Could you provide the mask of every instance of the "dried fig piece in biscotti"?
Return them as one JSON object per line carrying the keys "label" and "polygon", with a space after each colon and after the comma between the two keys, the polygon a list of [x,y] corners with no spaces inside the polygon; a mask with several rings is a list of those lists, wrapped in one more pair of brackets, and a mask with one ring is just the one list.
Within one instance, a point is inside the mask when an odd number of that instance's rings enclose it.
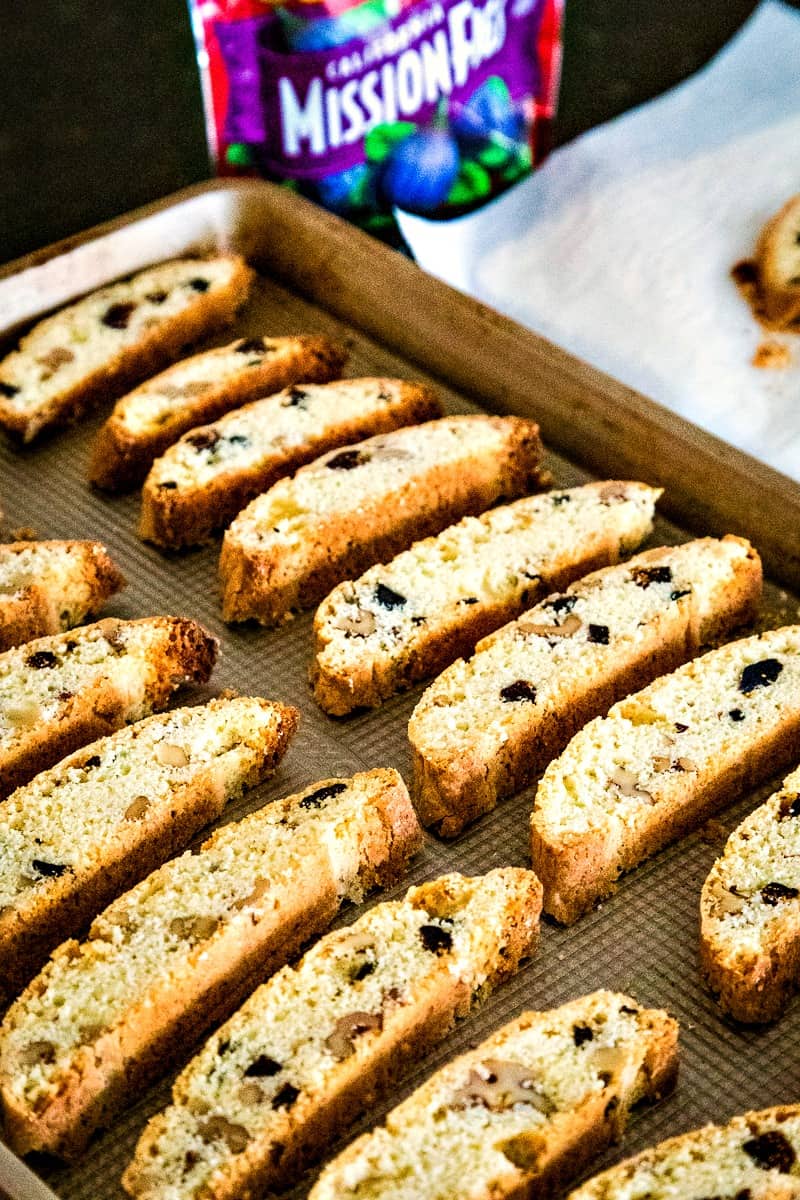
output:
{"label": "dried fig piece in biscotti", "polygon": [[800,194],[790,199],[765,226],[758,243],[756,256],[760,294],[768,320],[777,326],[784,327],[800,318]]}
{"label": "dried fig piece in biscotti", "polygon": [[154,463],[143,488],[139,536],[164,548],[175,549],[208,541],[254,498],[285,476],[331,449],[365,437],[441,416],[441,407],[432,390],[425,385],[389,378],[362,378],[320,384],[302,383],[235,410],[215,423],[187,433]]}
{"label": "dried fig piece in biscotti", "polygon": [[701,823],[722,806],[800,757],[800,626],[790,626],[727,644],[698,658],[613,706],[606,717],[592,721],[574,737],[561,756],[547,767],[538,788],[531,823],[532,860],[545,888],[545,910],[561,922],[571,922],[613,891],[618,876]]}
{"label": "dried fig piece in biscotti", "polygon": [[218,650],[216,640],[197,622],[179,617],[162,616],[133,620],[107,619],[58,635],[38,639],[0,654],[0,798],[74,750],[129,723],[165,708],[174,691],[183,684],[207,682]]}
{"label": "dried fig piece in biscotti", "polygon": [[39,775],[0,804],[0,962],[0,1005],[21,989],[59,943],[82,928],[99,909],[185,845],[198,829],[220,815],[228,801],[263,781],[278,765],[296,728],[299,713],[291,707],[258,698],[213,699],[208,704],[154,716],[90,744]]}
{"label": "dried fig piece in biscotti", "polygon": [[292,1183],[305,1165],[321,1155],[328,1143],[430,1047],[493,986],[514,973],[521,957],[531,953],[537,940],[541,887],[532,872],[506,867],[474,879],[452,874],[411,889],[404,899],[376,905],[352,925],[325,936],[293,967],[286,967],[255,992],[238,1013],[217,1032],[175,1082],[172,1105],[148,1124],[122,1183],[131,1196],[180,1200],[212,1194],[219,1200],[264,1194]]}
{"label": "dried fig piece in biscotti", "polygon": [[743,1023],[764,1023],[779,1017],[800,984],[800,770],[796,770],[785,779],[781,788],[753,812],[734,830],[704,883],[700,903],[700,956],[704,977],[725,1013]]}
{"label": "dried fig piece in biscotti", "polygon": [[131,489],[142,482],[154,461],[185,432],[213,421],[248,401],[304,380],[322,382],[339,377],[347,357],[346,351],[323,336],[299,335],[283,337],[249,337],[184,359],[117,401],[111,415],[95,436],[89,467],[89,480],[98,487],[114,492]]}
{"label": "dried fig piece in biscotti", "polygon": [[334,585],[405,548],[416,539],[438,531],[461,516],[481,512],[502,498],[509,499],[540,487],[542,448],[536,424],[516,417],[455,416],[384,434],[330,453],[300,469],[292,479],[280,481],[242,511],[225,533],[220,562],[225,621],[256,620],[266,625],[277,623],[297,608],[305,608],[319,601]]}
{"label": "dried fig piece in biscotti", "polygon": [[450,527],[437,536],[418,542],[388,563],[373,567],[356,580],[340,584],[321,604],[314,619],[314,650],[311,675],[316,701],[331,715],[343,715],[360,706],[376,707],[394,693],[444,669],[451,662],[472,650],[476,642],[553,590],[562,589],[585,572],[618,561],[623,554],[636,548],[651,530],[654,507],[660,491],[638,482],[608,481],[521,499]]}
{"label": "dried fig piece in biscotti", "polygon": [[734,1117],[729,1124],[722,1126],[711,1125],[664,1141],[596,1176],[569,1194],[568,1200],[695,1200],[709,1200],[710,1196],[736,1200],[798,1200],[800,1193],[798,1166],[800,1159],[800,1105],[786,1105]]}
{"label": "dried fig piece in biscotti", "polygon": [[93,541],[21,541],[0,546],[0,652],[35,638],[58,633],[79,624],[100,610],[108,598],[124,586],[124,578],[101,543]]}
{"label": "dried fig piece in biscotti", "polygon": [[[402,779],[394,770],[374,770],[346,779],[324,780],[218,830],[195,854],[187,853],[161,867],[96,918],[84,943],[66,942],[8,1012],[0,1030],[0,1093],[6,1138],[21,1153],[36,1149],[72,1158],[82,1149],[94,1128],[105,1123],[149,1080],[165,1071],[208,1026],[221,1020],[268,974],[329,925],[345,899],[359,901],[368,889],[397,882],[423,839]],[[265,1052],[249,1057],[238,1088],[257,1106],[282,1069]],[[375,966],[366,945],[353,945],[344,965],[357,977],[366,977]],[[364,1017],[337,1028],[341,1047],[364,1026]],[[211,1107],[202,1118],[224,1128],[237,1122]]]}
{"label": "dried fig piece in biscotti", "polygon": [[246,299],[254,273],[238,255],[203,259],[182,259],[156,265],[93,293],[38,323],[0,364],[0,427],[27,443],[43,432],[76,420],[100,402],[114,399],[130,386],[177,359],[186,345],[230,322]]}
{"label": "dried fig piece in biscotti", "polygon": [[647,551],[626,563],[592,573],[477,644],[473,658],[455,662],[426,690],[410,718],[409,733],[414,752],[414,798],[422,822],[447,837],[457,834],[468,822],[494,807],[498,800],[527,786],[586,720],[607,710],[612,702],[697,653],[702,645],[726,634],[754,616],[761,589],[761,563],[755,550],[744,540],[728,536]]}
{"label": "dried fig piece in biscotti", "polygon": [[626,995],[598,991],[549,1011],[524,1013],[478,1046],[443,1067],[386,1117],[384,1123],[356,1140],[324,1169],[308,1200],[353,1200],[368,1195],[371,1200],[447,1200],[463,1194],[464,1181],[468,1179],[470,1196],[504,1200],[549,1195],[579,1173],[592,1156],[623,1135],[631,1107],[646,1099],[658,1099],[673,1088],[677,1070],[677,1023],[663,1011],[642,1008]]}

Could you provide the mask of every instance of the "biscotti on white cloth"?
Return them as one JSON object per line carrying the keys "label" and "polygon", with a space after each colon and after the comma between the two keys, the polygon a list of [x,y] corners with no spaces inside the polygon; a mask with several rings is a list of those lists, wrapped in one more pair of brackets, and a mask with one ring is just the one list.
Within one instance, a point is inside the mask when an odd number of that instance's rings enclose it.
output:
{"label": "biscotti on white cloth", "polygon": [[453,874],[411,889],[403,900],[379,904],[349,927],[324,936],[294,967],[286,967],[254,993],[237,1014],[216,1033],[175,1082],[172,1106],[149,1122],[122,1183],[132,1197],[178,1200],[191,1197],[250,1198],[290,1184],[305,1164],[323,1153],[326,1144],[430,1047],[495,984],[514,973],[521,957],[532,952],[537,940],[541,887],[532,872],[506,867],[472,879]]}
{"label": "biscotti on white cloth", "polygon": [[227,802],[263,781],[278,765],[296,728],[299,714],[291,707],[256,698],[213,699],[207,705],[181,709],[148,718],[89,745],[31,780],[0,805],[0,1005],[27,982],[57,944],[78,930],[109,901],[183,847],[198,829],[220,815]]}
{"label": "biscotti on white cloth", "polygon": [[117,397],[124,389],[176,359],[186,345],[232,320],[246,299],[254,272],[236,255],[213,258],[175,260],[154,266],[91,294],[38,323],[21,341],[19,347],[0,362],[0,426],[27,443],[46,429],[73,421],[100,401]]}
{"label": "biscotti on white cloth", "polygon": [[107,1121],[146,1081],[164,1071],[211,1024],[228,1015],[253,987],[331,922],[344,898],[358,900],[372,886],[397,882],[422,838],[403,780],[392,770],[377,770],[346,780],[326,780],[220,829],[199,850],[169,862],[116,901],[94,921],[85,943],[66,942],[7,1013],[0,1031],[0,1092],[6,1140],[21,1153],[35,1148],[71,1157],[81,1150],[94,1128]]}
{"label": "biscotti on white cloth", "polygon": [[409,722],[409,734],[414,752],[414,799],[422,824],[435,826],[444,837],[456,834],[469,821],[494,807],[498,799],[526,787],[587,719],[606,710],[613,701],[691,657],[705,643],[727,633],[754,615],[762,587],[760,558],[746,541],[728,536],[647,551],[625,563],[590,574],[479,643],[472,659],[454,662],[424,693]]}
{"label": "biscotti on white cloth", "polygon": [[585,726],[545,772],[538,787],[531,823],[531,854],[545,889],[545,910],[561,922],[571,922],[613,891],[617,877],[708,818],[716,810],[800,757],[800,626],[791,626],[737,641],[707,653],[614,705],[607,716]]}
{"label": "biscotti on white cloth", "polygon": [[154,460],[187,431],[213,420],[244,403],[304,379],[319,382],[337,378],[346,360],[346,352],[323,336],[302,335],[282,337],[247,337],[181,361],[118,400],[111,414],[97,434],[92,449],[88,475],[91,483],[109,491],[124,491],[142,482]]}
{"label": "biscotti on white cloth", "polygon": [[323,1171],[308,1200],[446,1200],[467,1195],[474,1200],[508,1200],[547,1195],[569,1182],[594,1155],[622,1136],[633,1104],[658,1098],[673,1088],[677,1070],[677,1022],[660,1010],[641,1009],[629,996],[599,991],[550,1011],[524,1013],[478,1046],[442,1068],[388,1115],[383,1125],[356,1140]]}
{"label": "biscotti on white cloth", "polygon": [[139,536],[167,549],[204,543],[237,515],[245,505],[280,479],[330,449],[383,432],[441,416],[441,407],[432,390],[425,385],[386,378],[362,378],[319,384],[296,385],[233,411],[215,423],[185,435],[154,463],[143,487]]}
{"label": "biscotti on white cloth", "polygon": [[314,619],[314,657],[310,673],[317,702],[330,714],[343,715],[360,706],[376,706],[399,690],[436,673],[473,648],[477,640],[513,618],[550,591],[561,589],[587,571],[611,564],[637,547],[651,531],[654,507],[661,491],[641,483],[609,481],[522,499],[474,518],[470,517],[402,553],[386,564],[371,568],[357,580],[340,584],[321,604]]}
{"label": "biscotti on white cloth", "polygon": [[785,327],[800,320],[800,195],[796,195],[787,201],[765,226],[760,236],[756,254],[760,298],[769,321],[779,327]]}
{"label": "biscotti on white cloth", "polygon": [[316,603],[343,578],[351,577],[465,515],[483,511],[501,498],[512,498],[540,487],[542,448],[536,424],[519,418],[478,415],[451,417],[381,435],[331,453],[300,469],[292,479],[280,481],[241,512],[225,534],[220,562],[225,621],[257,620],[266,625],[277,623],[292,610]]}
{"label": "biscotti on white cloth", "polygon": [[800,769],[785,778],[782,788],[749,815],[729,837],[721,857],[715,862],[703,887],[700,904],[701,923],[700,950],[703,973],[723,1010],[735,1019],[747,1023],[771,1021],[779,1016],[800,984]]}
{"label": "biscotti on white cloth", "polygon": [[184,683],[208,681],[216,656],[217,642],[199,623],[178,617],[162,616],[132,620],[108,618],[72,631],[35,640],[0,654],[0,798],[76,749],[127,724],[165,708],[173,692]]}
{"label": "biscotti on white cloth", "polygon": [[34,638],[54,634],[73,627],[99,611],[107,600],[124,586],[124,578],[101,544],[95,541],[23,541],[0,545],[0,652]]}
{"label": "biscotti on white cloth", "polygon": [[800,1196],[800,1105],[786,1105],[734,1117],[727,1126],[712,1125],[666,1140],[595,1177],[569,1194],[568,1200],[712,1200],[797,1200]]}

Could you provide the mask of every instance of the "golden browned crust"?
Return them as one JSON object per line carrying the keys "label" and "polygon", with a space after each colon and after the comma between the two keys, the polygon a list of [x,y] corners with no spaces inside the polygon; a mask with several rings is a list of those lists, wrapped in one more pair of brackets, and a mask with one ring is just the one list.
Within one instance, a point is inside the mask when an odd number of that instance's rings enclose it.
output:
{"label": "golden browned crust", "polygon": [[[590,718],[606,712],[617,700],[644,687],[655,678],[673,670],[697,653],[703,643],[712,641],[754,617],[761,592],[761,562],[756,552],[749,546],[747,555],[736,563],[736,574],[726,587],[715,612],[706,614],[701,626],[695,613],[688,620],[677,604],[662,613],[649,627],[629,661],[616,660],[611,675],[574,689],[558,707],[540,712],[533,708],[526,736],[509,738],[490,762],[478,752],[434,760],[412,739],[414,770],[413,798],[422,824],[444,837],[455,837],[468,823],[495,807],[498,799],[516,793],[530,783]],[[636,556],[635,563],[657,562],[665,555],[662,547]],[[580,591],[583,581],[579,580],[567,592]],[[486,643],[477,644],[478,654]],[[580,873],[579,861],[573,867]]]}
{"label": "golden browned crust", "polygon": [[[731,835],[705,881],[700,898],[700,959],[702,975],[723,1011],[737,1021],[747,1024],[766,1023],[779,1017],[800,984],[800,925],[797,896],[793,894],[792,860],[797,852],[796,811],[800,771],[793,771],[767,801],[750,813]],[[778,879],[785,885],[785,892],[766,899],[762,888]],[[753,904],[753,913],[741,923],[740,914]],[[759,864],[755,874],[753,864]]]}
{"label": "golden browned crust", "polygon": [[615,891],[620,876],[701,825],[734,797],[757,787],[769,772],[781,769],[800,758],[800,727],[795,717],[762,741],[757,755],[753,754],[706,782],[705,787],[694,789],[687,782],[686,791],[691,798],[676,811],[669,805],[652,820],[645,831],[638,831],[620,845],[609,846],[603,830],[589,831],[584,834],[564,834],[559,843],[552,842],[531,822],[531,857],[545,890],[547,913],[562,924],[571,924]]}
{"label": "golden browned crust", "polygon": [[[171,811],[160,813],[157,821],[145,817],[131,824],[127,841],[114,858],[107,856],[87,869],[66,872],[33,911],[22,914],[14,910],[0,911],[0,961],[6,963],[0,985],[0,1008],[27,983],[57,945],[80,928],[114,898],[184,848],[197,831],[221,814],[230,796],[257,785],[274,772],[284,755],[300,721],[297,709],[270,701],[259,701],[264,708],[276,711],[276,723],[268,738],[260,734],[256,742],[242,729],[241,741],[250,741],[259,754],[235,785],[226,786],[225,777],[213,761],[201,767],[186,782],[174,788]],[[95,754],[98,748],[95,742],[63,760],[48,772],[55,798],[60,783]],[[125,741],[135,762],[137,734],[162,717],[155,716],[134,725]],[[147,761],[137,764],[146,779]]]}
{"label": "golden browned crust", "polygon": [[46,431],[73,423],[104,401],[114,399],[144,378],[160,370],[180,355],[184,348],[202,336],[232,322],[247,298],[254,273],[242,258],[236,258],[237,268],[226,287],[211,288],[198,296],[195,302],[170,320],[153,327],[135,346],[129,346],[112,361],[83,379],[80,383],[52,399],[45,409],[26,415],[15,410],[0,397],[0,426],[25,443],[29,443]]}
{"label": "golden browned crust", "polygon": [[[607,526],[602,532],[598,530],[589,545],[576,544],[571,529],[563,541],[563,549],[546,562],[537,561],[535,576],[527,564],[523,586],[509,590],[503,599],[494,587],[469,599],[448,597],[441,609],[425,613],[425,619],[416,629],[412,638],[401,632],[390,653],[365,648],[359,657],[348,656],[346,667],[330,654],[328,645],[338,637],[337,607],[343,596],[339,588],[325,598],[315,614],[313,630],[314,654],[308,671],[316,702],[330,715],[342,716],[359,707],[376,707],[399,691],[404,690],[423,679],[436,675],[452,662],[471,653],[477,642],[516,617],[550,592],[563,590],[578,577],[619,561],[623,549],[632,549],[645,535],[635,540],[616,527]],[[619,480],[588,484],[576,491],[602,496],[607,489],[617,498],[624,498],[627,484]],[[479,538],[474,546],[465,535],[463,551],[478,562],[489,561],[492,547]],[[388,565],[403,594],[402,578],[406,569],[411,577],[407,585],[413,592],[416,566],[413,561],[401,569],[402,555]],[[526,530],[519,528],[518,564],[528,560],[529,550],[525,543]],[[445,578],[449,568],[446,556],[434,568]],[[370,572],[355,581],[356,587],[372,578]],[[444,538],[461,527],[457,525],[440,535]],[[430,539],[421,545],[435,547],[437,539]],[[512,512],[514,505],[492,513]],[[482,518],[491,522],[492,512]]]}
{"label": "golden browned crust", "polygon": [[[217,477],[208,485],[173,490],[161,488],[149,479],[143,485],[139,536],[165,549],[176,549],[208,542],[255,497],[270,487],[280,478],[293,472],[328,450],[406,425],[433,419],[441,415],[441,405],[432,390],[423,384],[403,383],[403,405],[380,410],[359,420],[348,421],[300,444],[281,448],[268,460],[254,467],[241,470],[230,470]],[[213,426],[206,431],[213,435]]]}
{"label": "golden browned crust", "polygon": [[[14,596],[0,597],[0,652],[38,637],[55,634],[69,626],[61,619],[65,604],[71,605],[70,598],[41,582],[34,582]],[[0,549],[13,554],[38,546],[62,548],[81,562],[82,587],[88,590],[90,597],[87,605],[72,614],[74,619],[68,624],[77,624],[98,612],[109,598],[125,586],[125,579],[100,542],[88,541],[47,542],[15,542]]]}
{"label": "golden browned crust", "polygon": [[[231,376],[199,395],[187,396],[180,409],[175,411],[167,422],[144,430],[138,436],[132,433],[125,420],[124,397],[98,432],[92,447],[88,471],[89,481],[99,488],[114,492],[129,490],[142,482],[155,459],[187,431],[211,422],[255,397],[271,393],[296,382],[326,382],[339,376],[347,358],[347,352],[323,336],[300,335],[275,355],[265,357],[259,366],[244,367],[238,375]],[[163,373],[164,384],[184,368],[186,362],[179,362]],[[149,379],[146,385],[149,389],[153,381]]]}
{"label": "golden browned crust", "polygon": [[315,528],[315,537],[302,567],[286,559],[281,546],[261,550],[241,545],[233,526],[225,533],[219,567],[223,593],[223,618],[227,623],[255,620],[264,625],[275,625],[294,609],[307,608],[319,601],[342,579],[355,577],[375,562],[387,559],[417,540],[434,533],[463,516],[482,512],[502,497],[518,496],[543,485],[539,465],[543,451],[536,423],[517,418],[483,418],[488,421],[503,422],[508,430],[507,450],[502,459],[496,454],[494,471],[463,461],[439,464],[428,469],[424,476],[408,482],[393,496],[377,495],[372,502],[361,502],[356,512],[321,514]]}
{"label": "golden browned crust", "polygon": [[[201,945],[202,952],[180,975],[148,989],[117,1024],[86,1045],[74,1072],[62,1085],[53,1103],[33,1109],[20,1104],[4,1085],[0,1066],[0,1090],[6,1139],[20,1154],[36,1148],[70,1160],[80,1154],[94,1130],[110,1121],[130,1100],[131,1090],[141,1088],[186,1056],[186,1051],[208,1028],[226,1018],[263,979],[268,977],[333,920],[342,902],[341,884],[322,834],[315,846],[305,843],[303,857],[290,878],[276,881],[275,903],[259,914],[253,909],[245,925],[220,930]],[[396,772],[386,770],[369,773],[382,781],[385,790],[365,812],[358,833],[358,884],[365,889],[398,882],[423,840],[406,788]],[[11,1009],[4,1023],[10,1028],[28,998],[45,992],[49,975],[46,967]],[[54,959],[75,954],[79,944],[68,941],[55,952]],[[257,820],[258,813],[245,820],[242,837]],[[299,796],[276,802],[287,811]],[[213,835],[199,850],[212,849],[218,835]],[[312,786],[314,790],[340,780],[326,780]]]}
{"label": "golden browned crust", "polygon": [[[772,1132],[778,1132],[790,1122],[797,1122],[800,1117],[800,1105],[781,1105],[775,1107],[736,1116],[725,1126],[709,1125],[667,1139],[593,1177],[577,1189],[569,1193],[567,1200],[614,1200],[623,1188],[627,1193],[640,1167],[644,1168],[648,1173],[675,1156],[676,1164],[679,1156],[688,1175],[692,1163],[702,1164],[705,1154],[717,1154],[714,1149],[715,1134],[728,1132],[746,1141]],[[765,1186],[756,1188],[759,1200],[791,1200],[799,1194],[796,1175],[784,1175],[781,1167],[774,1169],[759,1162],[759,1168],[765,1170]],[[736,1193],[743,1200],[751,1195],[750,1188]],[[721,1170],[726,1164],[724,1159],[718,1163]]]}
{"label": "golden browned crust", "polygon": [[[505,1168],[492,1179],[482,1178],[483,1191],[474,1177],[470,1179],[471,1195],[486,1200],[536,1200],[558,1196],[584,1165],[624,1133],[632,1107],[642,1101],[658,1099],[674,1088],[678,1065],[678,1023],[662,1010],[639,1009],[632,997],[600,991],[568,1003],[550,1013],[526,1012],[428,1079],[388,1117],[380,1132],[367,1133],[352,1143],[324,1170],[319,1182],[310,1192],[310,1200],[331,1200],[343,1187],[349,1197],[359,1190],[357,1184],[348,1188],[345,1179],[359,1180],[366,1165],[377,1170],[374,1193],[385,1195],[399,1165],[395,1163],[383,1177],[373,1141],[389,1131],[384,1147],[389,1164],[392,1160],[391,1147],[416,1120],[428,1133],[427,1151],[447,1155],[448,1147],[428,1119],[430,1111],[440,1111],[456,1079],[468,1076],[480,1059],[495,1058],[515,1062],[514,1041],[551,1018],[557,1028],[560,1022],[591,1022],[605,1011],[614,1015],[620,1004],[628,1004],[637,1015],[638,1029],[622,1047],[615,1065],[613,1057],[597,1091],[588,1091],[581,1100],[552,1113],[540,1124],[532,1114],[530,1128],[500,1141],[490,1125],[484,1132],[506,1159]],[[433,1190],[438,1198],[444,1195],[441,1184]]]}
{"label": "golden browned crust", "polygon": [[[209,1189],[215,1200],[255,1200],[273,1189],[280,1190],[292,1183],[303,1168],[318,1158],[326,1145],[354,1120],[354,1115],[378,1099],[407,1071],[409,1066],[448,1033],[458,1018],[463,1016],[495,986],[515,973],[522,958],[534,952],[537,942],[542,888],[533,873],[519,868],[504,868],[483,877],[493,882],[502,880],[503,904],[486,899],[487,907],[491,906],[491,948],[488,933],[476,955],[477,979],[470,980],[451,970],[437,972],[415,996],[413,1003],[393,1005],[378,1045],[373,1044],[367,1059],[355,1054],[337,1064],[334,1078],[324,1092],[318,1089],[282,1111],[268,1138],[253,1137],[244,1151],[226,1162],[224,1174],[216,1176]],[[406,898],[435,917],[445,917],[461,911],[475,899],[474,920],[478,928],[483,914],[482,880],[451,875],[412,888]],[[162,1113],[150,1120],[122,1182],[131,1197],[148,1194],[149,1148],[155,1145],[164,1127],[164,1117]],[[192,1068],[191,1064],[174,1084],[173,1098],[181,1104]]]}
{"label": "golden browned crust", "polygon": [[[561,923],[570,924],[615,890],[619,877],[676,840],[700,826],[731,799],[759,786],[765,777],[800,759],[800,716],[787,703],[781,721],[769,728],[765,717],[750,742],[743,733],[740,760],[706,764],[700,783],[692,770],[680,775],[670,801],[646,807],[647,824],[620,826],[619,836],[609,837],[608,827],[592,827],[590,822],[584,831],[563,831],[557,836],[538,826],[535,806],[531,824],[531,859],[545,889],[545,911]],[[778,963],[768,958],[756,967],[764,985],[775,984],[774,1002],[787,999],[779,990]],[[724,984],[721,976],[711,985],[713,991],[724,990],[730,1003],[732,978]],[[740,973],[741,991],[745,990],[743,961],[735,965],[733,975]],[[542,787],[548,786],[546,774]],[[661,680],[650,686],[657,688]]]}
{"label": "golden browned crust", "polygon": [[[17,738],[0,748],[0,798],[87,743],[114,731],[130,720],[143,699],[149,712],[163,710],[174,691],[185,683],[205,683],[210,676],[217,653],[217,640],[195,621],[165,616],[129,621],[108,618],[99,623],[110,637],[122,637],[128,630],[134,639],[137,625],[155,625],[161,633],[158,647],[142,665],[141,696],[137,696],[132,711],[130,698],[118,685],[114,673],[114,659],[109,660],[108,673],[78,694],[64,696],[57,715],[32,727],[20,730]],[[30,654],[50,650],[54,641],[60,648],[71,639],[78,639],[95,626],[87,626],[78,631],[35,640],[27,645]]]}
{"label": "golden browned crust", "polygon": [[797,992],[800,975],[800,941],[795,933],[777,942],[769,941],[760,953],[749,953],[741,951],[734,957],[723,957],[712,935],[708,933],[706,913],[701,910],[700,960],[703,977],[722,1010],[736,1021],[745,1024],[768,1024],[780,1017],[793,995]]}

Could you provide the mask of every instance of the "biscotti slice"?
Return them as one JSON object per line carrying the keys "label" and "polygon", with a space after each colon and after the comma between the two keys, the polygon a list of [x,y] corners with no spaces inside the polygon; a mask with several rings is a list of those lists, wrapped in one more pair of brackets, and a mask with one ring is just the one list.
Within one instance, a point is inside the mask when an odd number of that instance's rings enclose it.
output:
{"label": "biscotti slice", "polygon": [[312,936],[327,928],[345,898],[358,901],[367,889],[396,882],[423,840],[405,786],[395,771],[377,770],[348,779],[326,780],[219,830],[195,854],[187,853],[161,867],[96,918],[84,943],[66,942],[9,1011],[0,1030],[0,1091],[6,1140],[21,1153],[35,1148],[70,1157],[80,1151],[95,1127],[108,1121],[143,1083],[164,1071],[208,1026],[228,1015],[266,974],[280,966]]}
{"label": "biscotti slice", "polygon": [[30,640],[72,628],[100,610],[108,598],[124,586],[124,578],[101,544],[94,541],[24,541],[0,545],[0,652]]}
{"label": "biscotti slice", "polygon": [[186,682],[205,683],[209,677],[216,657],[217,642],[198,622],[169,615],[131,620],[108,618],[72,631],[35,640],[0,654],[0,798],[76,749],[127,724],[165,708],[173,692]]}
{"label": "biscotti slice", "polygon": [[568,1200],[709,1200],[712,1196],[725,1200],[795,1200],[800,1197],[800,1105],[786,1105],[734,1117],[725,1127],[712,1125],[666,1140],[602,1173],[570,1193]]}
{"label": "biscotti slice", "polygon": [[800,770],[796,770],[783,782],[782,788],[749,815],[729,837],[722,856],[715,862],[703,887],[700,904],[701,921],[700,952],[703,972],[725,1013],[744,1023],[770,1022],[779,1016],[800,984]]}
{"label": "biscotti slice", "polygon": [[175,549],[208,541],[250,501],[281,478],[330,449],[375,434],[441,416],[441,408],[431,389],[421,384],[383,378],[366,378],[292,387],[234,411],[212,425],[197,429],[184,436],[154,463],[143,488],[139,535],[161,547]]}
{"label": "biscotti slice", "polygon": [[537,424],[517,418],[476,415],[447,418],[383,434],[326,455],[298,471],[292,479],[281,480],[241,512],[225,534],[220,563],[225,621],[254,619],[268,626],[281,620],[294,608],[308,607],[324,597],[335,584],[400,551],[419,538],[438,531],[456,519],[485,510],[501,498],[512,498],[541,486],[539,463],[542,451]]}
{"label": "biscotti slice", "polygon": [[176,260],[154,266],[91,294],[38,323],[0,364],[0,426],[27,443],[48,428],[74,421],[100,401],[117,397],[124,389],[176,359],[185,345],[230,322],[246,299],[253,273],[237,255],[214,258]]}
{"label": "biscotti slice", "polygon": [[331,715],[343,715],[360,706],[376,707],[394,693],[436,673],[474,648],[475,642],[511,619],[549,592],[560,589],[585,572],[612,563],[638,546],[651,530],[654,507],[661,491],[640,483],[611,481],[525,498],[476,518],[470,517],[402,553],[387,564],[373,567],[357,580],[339,585],[321,604],[314,621],[315,655],[310,672],[316,700]]}
{"label": "biscotti slice", "polygon": [[550,1011],[524,1013],[478,1046],[442,1068],[386,1117],[385,1124],[356,1140],[326,1168],[310,1193],[309,1200],[447,1200],[468,1194],[474,1200],[519,1200],[551,1194],[574,1177],[592,1156],[623,1135],[631,1107],[644,1099],[655,1100],[673,1088],[677,1070],[677,1023],[663,1011],[642,1009],[629,996],[599,991]]}
{"label": "biscotti slice", "polygon": [[545,889],[545,910],[561,922],[571,922],[613,891],[617,877],[706,820],[716,810],[800,757],[800,626],[791,626],[725,645],[689,663],[612,707],[607,717],[594,720],[575,736],[561,756],[547,768],[538,787],[531,823],[531,854]]}
{"label": "biscotti slice", "polygon": [[779,326],[785,326],[800,318],[800,194],[790,199],[766,225],[760,237],[756,255],[759,277],[759,290],[768,320]]}
{"label": "biscotti slice", "polygon": [[706,643],[753,616],[761,592],[761,562],[750,544],[738,538],[725,537],[647,551],[622,565],[606,568],[580,580],[479,643],[472,659],[454,662],[424,693],[409,722],[409,734],[414,751],[415,801],[422,824],[435,826],[442,836],[455,836],[469,821],[494,807],[498,799],[526,787],[586,720],[606,710],[613,701],[691,657]]}
{"label": "biscotti slice", "polygon": [[339,377],[347,357],[346,352],[323,336],[304,335],[281,337],[248,337],[181,361],[118,400],[110,417],[98,432],[93,445],[89,467],[89,481],[105,490],[124,491],[142,482],[155,459],[188,430],[214,420],[245,402],[303,380],[322,382]]}
{"label": "biscotti slice", "polygon": [[77,930],[114,897],[186,845],[195,832],[220,814],[228,801],[264,780],[282,759],[297,725],[298,711],[260,698],[215,699],[205,705],[154,716],[89,745],[38,776],[0,804],[0,949],[0,1002],[7,999],[30,979],[56,945]]}
{"label": "biscotti slice", "polygon": [[404,899],[377,905],[351,926],[324,936],[295,967],[285,967],[257,991],[211,1039],[175,1082],[172,1106],[148,1123],[122,1183],[131,1196],[180,1200],[187,1197],[246,1198],[289,1185],[306,1163],[320,1156],[331,1139],[452,1027],[489,988],[514,972],[521,956],[531,953],[537,940],[541,887],[532,872],[506,867],[475,879],[452,874],[411,889]]}

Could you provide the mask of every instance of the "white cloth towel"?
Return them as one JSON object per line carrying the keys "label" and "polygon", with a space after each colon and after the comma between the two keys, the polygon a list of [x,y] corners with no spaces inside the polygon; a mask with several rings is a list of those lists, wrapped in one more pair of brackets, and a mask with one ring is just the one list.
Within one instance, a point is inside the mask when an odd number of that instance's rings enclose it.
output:
{"label": "white cloth towel", "polygon": [[[760,227],[800,186],[800,13],[774,0],[765,0],[738,34],[703,70],[665,95],[589,133],[554,153],[539,171],[478,213],[443,224],[400,213],[403,231],[419,265],[794,478],[800,480],[800,335],[765,335],[730,279],[731,266],[752,253]],[[788,347],[790,364],[778,369],[758,368],[751,363],[758,345],[768,338]]]}

